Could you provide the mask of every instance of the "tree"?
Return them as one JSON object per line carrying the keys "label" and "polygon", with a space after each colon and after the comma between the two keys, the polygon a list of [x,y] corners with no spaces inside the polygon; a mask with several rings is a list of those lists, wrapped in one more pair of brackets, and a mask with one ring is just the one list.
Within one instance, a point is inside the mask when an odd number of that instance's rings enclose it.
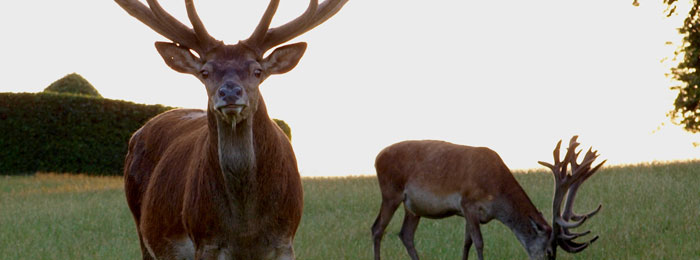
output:
{"label": "tree", "polygon": [[[670,88],[679,92],[674,102],[674,109],[668,113],[673,122],[680,125],[687,131],[694,133],[700,132],[700,25],[700,15],[699,11],[700,0],[691,0],[692,5],[687,15],[681,28],[678,28],[679,33],[684,35],[682,47],[675,54],[677,58],[682,57],[680,61],[676,67],[671,69],[671,77],[682,84],[672,87]],[[663,0],[668,7],[666,11],[668,16],[674,15],[676,8],[677,0]],[[637,0],[632,5],[638,5]]]}
{"label": "tree", "polygon": [[102,97],[100,93],[83,77],[76,73],[71,73],[58,80],[54,82],[43,90],[46,92],[71,93],[98,97]]}

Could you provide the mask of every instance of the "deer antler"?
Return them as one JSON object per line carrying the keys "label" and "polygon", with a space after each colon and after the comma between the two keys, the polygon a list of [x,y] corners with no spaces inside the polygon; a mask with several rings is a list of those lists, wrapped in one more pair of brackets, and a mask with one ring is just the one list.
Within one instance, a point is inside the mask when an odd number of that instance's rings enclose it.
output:
{"label": "deer antler", "polygon": [[202,56],[208,51],[224,43],[218,41],[208,34],[197,14],[192,0],[185,0],[188,17],[194,29],[189,28],[164,10],[157,0],[147,0],[148,7],[138,0],[115,0],[123,9],[158,33],[178,44],[189,49],[193,50]]}
{"label": "deer antler", "polygon": [[[193,28],[189,28],[164,10],[156,0],[147,0],[148,7],[138,0],[114,0],[130,14],[163,36],[182,46],[193,50],[202,56],[212,49],[224,44],[209,35],[197,13],[192,0],[185,0],[188,16]],[[270,24],[279,5],[279,0],[271,0],[257,27],[249,38],[241,42],[255,51],[260,57],[268,50],[278,45],[288,41],[312,29],[325,21],[338,12],[349,0],[327,0],[319,5],[317,0],[310,0],[309,6],[302,15],[283,25],[273,28],[269,28]]]}
{"label": "deer antler", "polygon": [[[573,233],[568,229],[579,227],[589,218],[595,215],[601,209],[602,205],[590,213],[579,215],[573,214],[573,206],[575,197],[579,187],[582,183],[596,172],[606,161],[605,160],[591,169],[592,162],[598,157],[597,151],[588,150],[581,163],[577,163],[577,159],[580,153],[575,151],[579,143],[575,142],[578,136],[573,136],[570,141],[568,149],[563,161],[559,159],[561,143],[561,139],[558,143],[553,153],[554,157],[554,165],[545,162],[539,161],[540,164],[551,169],[555,180],[555,188],[553,200],[553,237],[557,244],[562,247],[565,251],[572,253],[580,252],[586,248],[598,238],[597,236],[585,243],[579,243],[572,240],[590,233],[590,231],[578,233]],[[567,195],[563,214],[561,212],[562,204],[565,195]],[[567,171],[567,164],[571,164],[571,173]]]}
{"label": "deer antler", "polygon": [[269,28],[270,24],[279,4],[279,0],[272,0],[269,4],[265,12],[258,25],[250,37],[242,42],[257,51],[260,56],[268,50],[278,45],[288,41],[312,29],[325,21],[338,12],[349,0],[327,0],[319,5],[317,0],[311,0],[308,7],[302,15],[283,25],[273,28]]}

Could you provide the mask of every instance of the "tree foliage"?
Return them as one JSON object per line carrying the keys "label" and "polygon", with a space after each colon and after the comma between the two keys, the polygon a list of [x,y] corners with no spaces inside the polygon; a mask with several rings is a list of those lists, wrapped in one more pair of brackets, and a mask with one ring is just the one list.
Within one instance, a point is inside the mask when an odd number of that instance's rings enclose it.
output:
{"label": "tree foliage", "polygon": [[[674,109],[668,113],[674,123],[681,125],[686,130],[693,133],[700,133],[700,26],[700,15],[699,11],[700,0],[691,0],[692,5],[684,21],[682,27],[678,28],[679,33],[683,35],[683,43],[681,48],[675,55],[682,58],[676,67],[671,69],[671,77],[681,84],[670,88],[679,92],[674,102]],[[667,16],[673,15],[676,11],[677,0],[663,0],[667,7]]]}
{"label": "tree foliage", "polygon": [[95,89],[93,85],[88,82],[85,78],[76,73],[71,73],[58,80],[54,82],[43,90],[47,92],[68,93],[84,95],[99,97],[102,97],[100,93]]}

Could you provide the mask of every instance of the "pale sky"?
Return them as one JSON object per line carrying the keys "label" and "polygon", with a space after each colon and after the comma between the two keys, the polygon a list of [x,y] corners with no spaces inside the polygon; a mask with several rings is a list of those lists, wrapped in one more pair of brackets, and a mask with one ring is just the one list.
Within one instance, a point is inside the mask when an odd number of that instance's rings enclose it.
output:
{"label": "pale sky", "polygon": [[[375,155],[384,147],[406,139],[438,139],[460,144],[489,147],[498,152],[511,169],[537,168],[537,160],[551,161],[551,152],[556,142],[577,133],[583,148],[594,146],[609,165],[700,158],[700,149],[692,146],[700,139],[671,124],[665,114],[671,109],[676,93],[668,89],[673,83],[664,75],[674,63],[659,61],[672,56],[681,40],[675,31],[688,9],[679,8],[680,17],[664,18],[661,0],[642,1],[640,7],[632,7],[632,1],[589,0],[497,1],[432,0],[428,1],[392,0],[351,0],[336,16],[310,32],[290,42],[307,41],[309,46],[299,65],[291,72],[269,78],[261,87],[271,117],[285,120],[292,128],[294,146],[301,174],[305,176],[372,175]],[[0,10],[3,38],[0,44],[5,53],[0,76],[4,81],[0,92],[37,92],[68,73],[77,72],[90,81],[104,97],[143,103],[205,109],[207,99],[203,85],[192,76],[175,72],[166,66],[152,44],[165,39],[130,16],[112,1],[74,0],[69,1],[7,1]],[[267,4],[258,0],[196,1],[199,14],[211,35],[228,43],[234,43],[249,36]],[[272,26],[286,22],[302,13],[309,2],[303,0],[284,0]],[[161,5],[189,26],[183,1],[161,0]]]}

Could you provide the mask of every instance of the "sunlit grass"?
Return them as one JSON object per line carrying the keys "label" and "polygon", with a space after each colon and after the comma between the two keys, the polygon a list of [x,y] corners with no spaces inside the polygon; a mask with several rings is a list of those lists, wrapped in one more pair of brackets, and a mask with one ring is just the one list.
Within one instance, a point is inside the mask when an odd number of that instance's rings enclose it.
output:
{"label": "sunlit grass", "polygon": [[126,205],[123,190],[123,183],[120,177],[92,177],[77,175],[39,174],[34,176],[0,177],[0,251],[3,259],[135,259],[138,255],[138,244],[130,214]]}
{"label": "sunlit grass", "polygon": [[[41,174],[32,176],[0,177],[0,254],[2,259],[137,259],[140,254],[134,224],[126,204],[120,177],[94,177],[52,174]],[[603,210],[583,226],[601,238],[587,250],[574,256],[559,250],[560,259],[696,259],[700,254],[700,199],[700,161],[668,164],[653,164],[604,168],[584,185],[579,193],[576,210],[581,212],[593,209],[601,202]],[[380,203],[378,185],[374,177],[344,177],[340,178],[303,178],[305,197],[304,215],[295,240],[295,249],[298,259],[369,259],[373,256],[370,227],[376,216]],[[464,233],[464,221],[459,216],[441,220],[422,219],[416,235],[416,247],[422,259],[460,259]],[[512,233],[503,224],[494,221],[482,227],[485,240],[485,256],[489,259],[526,259],[526,254]],[[543,171],[532,171],[526,174],[516,174],[517,179],[546,217],[551,216],[552,179]],[[403,216],[403,209],[399,208],[388,228],[382,244],[383,259],[408,259],[405,250],[397,236]],[[473,250],[470,258],[476,259]]]}

